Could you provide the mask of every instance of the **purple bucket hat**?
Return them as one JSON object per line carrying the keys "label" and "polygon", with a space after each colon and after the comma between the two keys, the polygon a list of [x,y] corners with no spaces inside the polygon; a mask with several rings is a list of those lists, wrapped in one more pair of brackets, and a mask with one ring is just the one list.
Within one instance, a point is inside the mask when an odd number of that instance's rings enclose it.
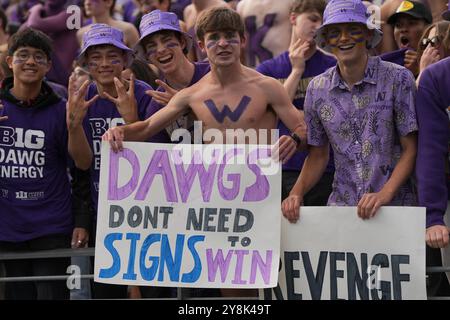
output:
{"label": "purple bucket hat", "polygon": [[142,40],[148,36],[159,31],[164,30],[169,30],[177,32],[181,34],[184,38],[186,42],[186,47],[184,51],[186,53],[190,50],[193,44],[193,40],[191,36],[181,30],[179,22],[177,15],[171,12],[165,12],[158,10],[154,10],[149,13],[144,15],[140,23],[139,29],[141,36],[136,46],[135,45],[135,50],[140,58],[147,60],[146,58],[144,49],[142,45]]}
{"label": "purple bucket hat", "polygon": [[105,24],[92,24],[87,32],[83,34],[83,38],[81,51],[77,58],[81,66],[86,66],[85,60],[86,50],[90,47],[100,45],[111,45],[116,47],[126,52],[127,58],[126,66],[129,66],[131,64],[134,57],[133,50],[129,48],[124,44],[123,39],[123,32],[109,25]]}
{"label": "purple bucket hat", "polygon": [[442,17],[446,20],[450,21],[450,0],[449,0],[447,8],[447,11],[445,11],[442,13]]}
{"label": "purple bucket hat", "polygon": [[332,49],[327,46],[325,38],[325,31],[328,26],[336,24],[351,23],[359,23],[365,25],[369,29],[374,30],[373,36],[370,42],[368,43],[371,48],[375,47],[382,39],[382,32],[372,24],[371,24],[369,20],[371,16],[366,7],[361,0],[330,0],[325,9],[323,17],[323,25],[316,31],[315,41],[320,48],[330,53]]}

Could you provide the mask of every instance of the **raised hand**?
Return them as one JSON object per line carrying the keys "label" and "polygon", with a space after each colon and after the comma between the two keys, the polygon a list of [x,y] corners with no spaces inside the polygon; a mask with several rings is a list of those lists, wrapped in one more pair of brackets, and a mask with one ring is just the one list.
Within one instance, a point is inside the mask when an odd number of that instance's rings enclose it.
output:
{"label": "raised hand", "polygon": [[312,44],[308,41],[303,40],[300,38],[291,44],[289,48],[289,58],[292,66],[292,70],[294,70],[299,71],[303,73],[305,69],[306,59],[306,54],[309,49],[310,49],[311,45]]}
{"label": "raised hand", "polygon": [[422,72],[425,68],[434,63],[440,60],[441,58],[438,50],[430,45],[428,45],[426,49],[424,51],[421,57],[420,62],[420,72]]}
{"label": "raised hand", "polygon": [[178,91],[174,89],[164,82],[160,80],[156,80],[155,82],[163,88],[164,88],[165,92],[158,91],[154,90],[150,90],[146,91],[146,94],[150,95],[157,103],[164,106],[168,104],[170,100]]}
{"label": "raised hand", "polygon": [[129,85],[127,90],[124,84],[116,77],[114,78],[114,82],[117,94],[117,98],[113,97],[106,92],[102,92],[104,96],[115,104],[119,112],[126,123],[132,123],[138,120],[137,103],[135,97],[135,76],[132,74],[130,78]]}
{"label": "raised hand", "polygon": [[81,85],[79,89],[76,87],[74,75],[71,75],[69,79],[68,95],[67,108],[67,125],[69,130],[75,129],[80,127],[87,112],[88,107],[97,100],[99,96],[96,95],[88,101],[85,100],[87,89],[91,81],[87,80]]}
{"label": "raised hand", "polygon": [[404,65],[404,66],[412,72],[414,76],[417,76],[419,73],[419,65],[417,52],[412,50],[408,50],[405,52]]}

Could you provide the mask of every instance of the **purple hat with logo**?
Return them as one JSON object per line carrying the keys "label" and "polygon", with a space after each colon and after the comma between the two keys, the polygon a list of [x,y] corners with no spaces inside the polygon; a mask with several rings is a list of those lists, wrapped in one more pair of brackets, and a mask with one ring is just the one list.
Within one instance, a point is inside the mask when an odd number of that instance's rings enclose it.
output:
{"label": "purple hat with logo", "polygon": [[447,7],[447,11],[445,11],[442,13],[442,17],[446,20],[449,20],[450,22],[450,0],[449,1]]}
{"label": "purple hat with logo", "polygon": [[135,48],[138,55],[146,60],[145,53],[144,49],[142,45],[142,40],[148,36],[154,33],[164,30],[169,30],[177,32],[181,34],[184,38],[186,42],[186,46],[184,52],[187,53],[193,45],[193,40],[191,36],[181,30],[179,22],[177,15],[171,12],[165,12],[158,10],[154,10],[149,13],[144,15],[140,23],[139,29],[141,36]]}
{"label": "purple hat with logo", "polygon": [[368,29],[372,29],[374,31],[372,39],[371,39],[368,44],[371,49],[376,46],[382,39],[382,33],[371,20],[372,16],[368,11],[367,7],[363,4],[361,0],[330,0],[325,9],[323,17],[323,23],[316,33],[315,40],[318,46],[327,52],[331,52],[331,48],[326,43],[326,29],[329,25],[348,23],[357,23],[365,25]]}
{"label": "purple hat with logo", "polygon": [[123,37],[123,32],[106,24],[92,24],[87,32],[83,34],[83,38],[81,51],[77,58],[81,66],[85,66],[85,59],[86,51],[89,47],[101,45],[111,45],[116,47],[124,51],[127,55],[127,61],[126,66],[130,65],[133,59],[133,50],[129,48],[124,44]]}

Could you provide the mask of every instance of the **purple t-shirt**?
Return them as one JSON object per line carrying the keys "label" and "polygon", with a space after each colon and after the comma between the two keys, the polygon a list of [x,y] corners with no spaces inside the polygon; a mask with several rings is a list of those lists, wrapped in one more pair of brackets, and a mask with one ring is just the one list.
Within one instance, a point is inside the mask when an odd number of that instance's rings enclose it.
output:
{"label": "purple t-shirt", "polygon": [[[98,188],[100,169],[100,158],[102,135],[111,127],[124,124],[124,121],[119,113],[115,104],[107,99],[99,98],[89,107],[83,124],[87,139],[93,152],[93,162],[90,169],[91,187],[91,191],[92,199],[95,210],[97,209],[98,201]],[[151,86],[142,81],[135,80],[135,96],[138,108],[138,116],[140,120],[144,120],[151,98],[145,91],[150,90]],[[98,92],[95,82],[89,86],[86,100],[92,99]]]}
{"label": "purple t-shirt", "polygon": [[71,234],[73,226],[70,197],[70,186],[67,171],[68,156],[67,149],[66,102],[53,94],[48,86],[43,84],[47,93],[43,99],[38,99],[36,103],[28,107],[22,106],[5,90],[1,95],[1,101],[4,105],[4,109],[0,111],[0,115],[8,115],[8,119],[0,123],[0,241],[21,242],[53,234]]}
{"label": "purple t-shirt", "polygon": [[177,15],[179,20],[184,20],[184,16],[183,13],[185,8],[190,4],[191,4],[191,0],[172,0],[171,3],[170,11],[176,14]]}
{"label": "purple t-shirt", "polygon": [[[170,138],[173,131],[179,128],[183,128],[192,131],[194,118],[192,116],[190,111],[188,113],[180,117],[169,126],[166,129],[167,136],[168,142],[171,142]],[[188,86],[191,86],[197,82],[205,75],[210,71],[210,66],[208,62],[197,62],[193,64],[195,68],[193,76]],[[154,113],[163,108],[165,106],[160,104],[154,100],[152,100],[146,116],[147,119]],[[156,90],[161,92],[165,91],[163,87],[159,86]]]}
{"label": "purple t-shirt", "polygon": [[[405,68],[392,63],[382,61],[379,57],[370,57],[366,67],[364,79],[358,83],[350,90],[339,74],[336,66],[313,79],[308,87],[305,102],[305,117],[308,128],[308,144],[315,146],[322,146],[329,142],[333,150],[335,159],[335,175],[331,194],[328,201],[328,205],[357,205],[364,193],[379,192],[391,176],[401,154],[401,148],[399,137],[418,130],[415,108],[415,81],[411,72]],[[390,205],[412,206],[417,204],[410,178],[399,190]]]}
{"label": "purple t-shirt", "polygon": [[[305,69],[298,86],[293,102],[294,106],[298,109],[303,110],[304,100],[309,82],[316,76],[322,73],[331,67],[336,65],[336,61],[334,57],[325,54],[318,50],[306,63]],[[272,59],[265,61],[256,68],[256,70],[263,74],[277,79],[282,82],[286,81],[292,70],[292,66],[289,57],[288,50],[280,55]],[[283,170],[300,171],[307,156],[307,152],[297,152],[287,163],[283,165]],[[280,136],[283,135],[289,135],[290,133],[286,126],[279,120],[278,127]],[[330,156],[330,161],[327,167],[327,172],[333,172],[334,170],[333,160]]]}
{"label": "purple t-shirt", "polygon": [[435,225],[444,225],[443,217],[447,208],[447,204],[450,194],[450,182],[448,169],[450,161],[448,157],[450,154],[450,123],[449,119],[450,111],[449,107],[450,105],[450,58],[446,58],[426,68],[421,76],[417,94],[416,106],[419,125],[419,130],[418,149],[416,167],[416,171],[418,190],[419,205],[426,207],[427,217],[426,215],[427,227]]}
{"label": "purple t-shirt", "polygon": [[394,63],[399,65],[404,66],[404,63],[405,53],[407,50],[411,50],[413,49],[403,48],[401,49],[390,52],[385,53],[380,55],[380,58],[384,61],[386,61]]}

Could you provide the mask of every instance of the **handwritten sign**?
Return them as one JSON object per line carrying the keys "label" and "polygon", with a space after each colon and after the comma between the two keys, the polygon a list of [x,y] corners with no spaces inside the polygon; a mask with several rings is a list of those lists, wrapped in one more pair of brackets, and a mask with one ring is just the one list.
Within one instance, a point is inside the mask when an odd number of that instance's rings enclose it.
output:
{"label": "handwritten sign", "polygon": [[226,288],[260,288],[275,287],[278,276],[281,213],[280,209],[281,187],[280,164],[270,160],[270,147],[251,145],[175,145],[140,143],[125,143],[123,152],[113,153],[108,144],[102,144],[98,217],[95,258],[95,281],[106,283],[181,287]]}
{"label": "handwritten sign", "polygon": [[282,224],[281,262],[279,284],[276,288],[260,290],[260,298],[281,300],[288,299],[293,300],[326,299],[377,300],[426,299],[425,274],[425,209],[408,207],[382,207],[374,218],[367,220],[358,219],[355,207],[301,207],[301,219],[295,224],[291,224],[283,217]]}

